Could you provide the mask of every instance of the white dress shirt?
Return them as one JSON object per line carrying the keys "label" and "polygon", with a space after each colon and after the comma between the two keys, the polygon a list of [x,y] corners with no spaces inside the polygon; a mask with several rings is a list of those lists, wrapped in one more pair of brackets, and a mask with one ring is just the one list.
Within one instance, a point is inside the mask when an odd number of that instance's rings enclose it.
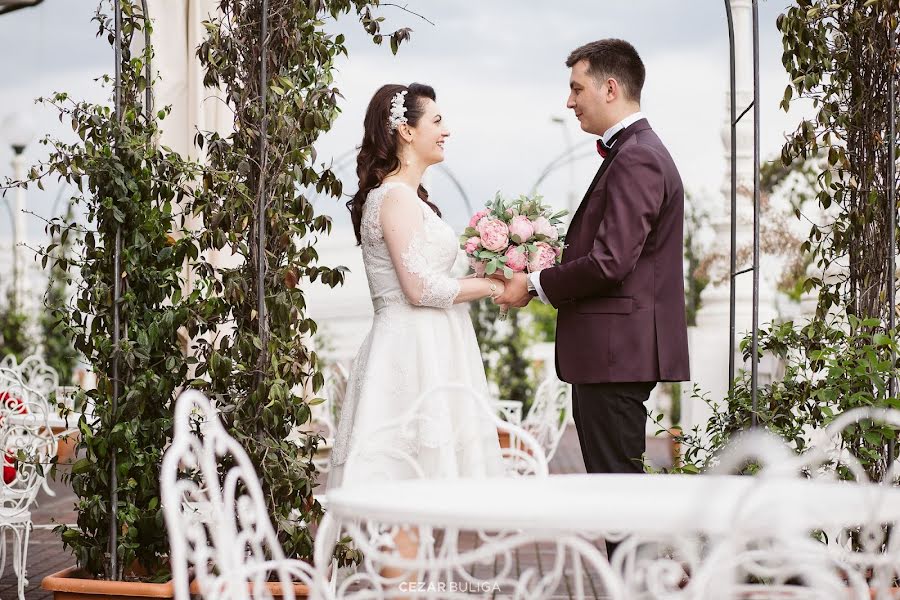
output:
{"label": "white dress shirt", "polygon": [[[641,119],[645,118],[642,112],[639,111],[627,116],[619,122],[606,130],[602,136],[602,142],[608,146],[613,136]],[[527,274],[537,292],[540,299],[545,305],[550,303],[544,292],[541,286],[540,279],[540,270]]]}

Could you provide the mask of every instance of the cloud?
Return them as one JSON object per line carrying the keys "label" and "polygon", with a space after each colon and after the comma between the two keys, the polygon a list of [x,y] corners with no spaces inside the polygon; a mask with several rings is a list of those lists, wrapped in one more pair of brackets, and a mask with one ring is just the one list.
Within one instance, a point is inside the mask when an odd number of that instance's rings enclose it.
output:
{"label": "cloud", "polygon": [[[728,51],[724,9],[716,3],[636,1],[628,3],[569,2],[565,11],[554,5],[499,0],[488,3],[453,4],[420,1],[408,6],[437,22],[434,28],[387,6],[380,12],[388,18],[384,29],[409,24],[416,28],[412,41],[402,46],[398,57],[371,45],[355,23],[345,20],[333,26],[349,33],[350,58],[340,61],[337,82],[347,99],[336,127],[318,144],[321,155],[338,155],[351,151],[361,138],[363,113],[371,95],[382,83],[423,81],[436,87],[439,103],[452,132],[446,162],[479,205],[499,189],[510,195],[527,191],[550,160],[565,149],[568,137],[576,143],[588,139],[564,106],[568,72],[562,63],[568,52],[580,43],[607,35],[631,39],[647,64],[648,77],[644,92],[644,112],[671,150],[688,189],[705,193],[714,200],[727,175],[722,129],[727,128]],[[792,129],[800,116],[782,114],[777,107],[787,80],[780,63],[780,42],[773,23],[780,7],[772,1],[761,5],[761,63],[762,157],[773,157],[779,152],[784,131]],[[562,207],[572,193],[578,199],[599,164],[596,155],[576,161],[574,178],[566,167],[549,176],[541,189],[549,200]],[[435,175],[433,197],[441,204],[450,223],[460,227],[467,215],[450,183]],[[345,177],[345,190],[355,189],[352,161]],[[563,117],[565,130],[551,121],[551,117]],[[343,207],[334,206],[335,214],[343,218]]]}
{"label": "cloud", "polygon": [[[633,0],[626,2],[583,0],[550,3],[527,0],[492,0],[488,2],[448,3],[443,0],[411,0],[402,4],[436,22],[434,27],[397,7],[383,6],[377,13],[386,17],[385,30],[408,25],[416,30],[395,58],[386,46],[375,47],[352,18],[329,23],[330,29],[347,33],[350,59],[340,59],[337,83],[346,97],[341,118],[317,146],[321,157],[350,155],[361,137],[363,112],[372,94],[382,83],[421,81],[434,85],[452,133],[445,163],[457,176],[476,205],[500,189],[509,194],[527,192],[548,162],[573,142],[588,140],[564,106],[568,73],[562,62],[571,49],[589,40],[610,36],[627,38],[637,46],[649,68],[644,107],[650,121],[669,146],[689,189],[718,191],[726,174],[722,131],[727,119],[728,54],[724,12],[721,2],[690,0]],[[96,2],[46,2],[40,6],[0,18],[0,56],[17,56],[17,61],[0,61],[0,79],[7,84],[0,93],[0,118],[12,109],[31,106],[31,99],[54,89],[70,89],[78,96],[94,93],[91,79],[111,67],[111,53],[105,41],[96,39],[96,26],[91,20]],[[763,158],[777,154],[784,131],[794,128],[798,114],[784,115],[777,108],[787,79],[780,64],[781,42],[773,23],[785,1],[768,0],[760,4]],[[571,193],[578,199],[595,171],[598,158],[590,155],[574,164],[574,176],[566,167],[549,176],[540,190],[552,201],[563,206]],[[467,210],[447,177],[433,173],[431,191],[452,224],[459,227],[467,218]],[[347,223],[343,204],[329,200],[327,209]],[[354,191],[353,163],[350,159],[345,174],[345,190]],[[60,126],[51,114],[40,122],[45,130]],[[0,143],[0,165],[8,164],[8,150]],[[36,194],[33,199],[40,207],[53,201]],[[551,117],[563,117],[564,127],[551,121]]]}

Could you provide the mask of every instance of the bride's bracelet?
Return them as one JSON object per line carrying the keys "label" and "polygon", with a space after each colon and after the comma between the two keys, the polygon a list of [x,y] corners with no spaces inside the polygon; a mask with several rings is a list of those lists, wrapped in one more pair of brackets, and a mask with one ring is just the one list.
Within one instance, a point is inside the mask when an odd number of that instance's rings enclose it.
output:
{"label": "bride's bracelet", "polygon": [[490,290],[490,296],[491,300],[496,299],[498,290],[497,286],[494,280],[489,280]]}

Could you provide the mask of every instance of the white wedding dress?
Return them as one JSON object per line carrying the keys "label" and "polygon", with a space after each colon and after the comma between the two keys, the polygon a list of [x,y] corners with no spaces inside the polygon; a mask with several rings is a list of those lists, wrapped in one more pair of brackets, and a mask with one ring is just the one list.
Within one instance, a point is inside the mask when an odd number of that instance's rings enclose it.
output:
{"label": "white wedding dress", "polygon": [[[414,217],[411,221],[390,224],[410,237],[401,256],[393,261],[382,232],[381,207],[391,190],[403,185],[404,202],[412,203],[409,185],[388,181],[370,192],[364,205],[361,226],[361,250],[375,313],[372,327],[353,363],[332,452],[328,489],[372,480],[503,476],[504,471],[496,429],[487,400],[487,384],[480,352],[466,304],[454,304],[460,285],[450,273],[458,253],[458,238],[452,228],[416,197],[422,213],[421,219],[409,203],[406,211]],[[400,284],[417,284],[422,293],[417,305],[411,304]]]}

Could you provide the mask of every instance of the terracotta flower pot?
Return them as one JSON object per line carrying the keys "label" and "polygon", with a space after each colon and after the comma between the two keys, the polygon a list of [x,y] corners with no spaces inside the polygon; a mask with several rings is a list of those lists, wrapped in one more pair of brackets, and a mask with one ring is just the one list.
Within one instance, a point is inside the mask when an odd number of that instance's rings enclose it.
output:
{"label": "terracotta flower pot", "polygon": [[[273,598],[280,598],[284,596],[283,589],[280,582],[267,582],[266,587]],[[298,583],[293,584],[294,597],[298,599],[309,597],[309,590],[306,585]],[[200,594],[200,589],[198,583],[196,581],[192,581],[189,589],[192,596]]]}
{"label": "terracotta flower pot", "polygon": [[[151,598],[174,600],[174,587],[172,583],[149,583],[97,580],[86,577],[75,567],[71,567],[47,577],[41,583],[42,589],[54,592],[54,600],[130,600]],[[267,582],[267,588],[274,598],[284,597],[281,582]],[[295,598],[309,598],[309,589],[305,584],[295,583],[293,589]],[[192,595],[199,595],[199,587],[196,581],[192,581],[189,590]]]}
{"label": "terracotta flower pot", "polygon": [[42,589],[53,592],[54,600],[129,600],[146,598],[163,599],[174,599],[174,587],[171,582],[163,583],[152,583],[117,581],[99,580],[87,577],[75,567],[71,567],[64,570],[45,577],[41,584]]}
{"label": "terracotta flower pot", "polygon": [[501,448],[510,448],[510,437],[508,432],[504,431],[498,430],[498,437],[499,443]]}
{"label": "terracotta flower pot", "polygon": [[681,462],[681,444],[680,440],[683,433],[681,427],[676,425],[668,428],[668,431],[671,436],[671,448],[673,463],[676,466],[680,466]]}
{"label": "terracotta flower pot", "polygon": [[[500,430],[497,430],[499,444],[501,448],[510,448],[511,444],[509,432]],[[525,451],[531,454],[531,450],[527,448],[520,441],[520,449]]]}
{"label": "terracotta flower pot", "polygon": [[71,432],[64,435],[60,435],[66,430],[63,428],[52,428],[53,434],[59,436],[57,444],[57,464],[62,465],[70,465],[74,463],[74,458],[77,450],[77,446],[80,439],[80,433],[76,432]]}

